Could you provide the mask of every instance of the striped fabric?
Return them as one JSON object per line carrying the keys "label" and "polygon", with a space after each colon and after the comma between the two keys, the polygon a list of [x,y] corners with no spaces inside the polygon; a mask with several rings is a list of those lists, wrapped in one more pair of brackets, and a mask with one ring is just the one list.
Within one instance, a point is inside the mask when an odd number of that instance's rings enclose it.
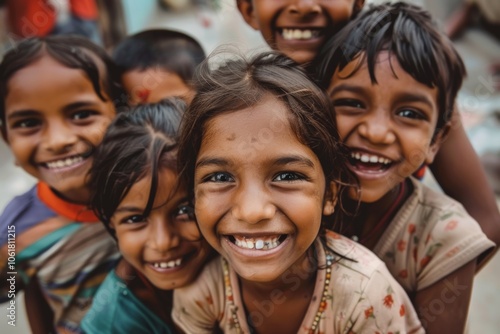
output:
{"label": "striped fabric", "polygon": [[[101,223],[85,222],[79,222],[56,213],[54,217],[42,221],[28,229],[15,229],[23,231],[16,234],[16,242],[21,246],[17,250],[15,268],[16,273],[26,284],[35,274],[40,284],[41,289],[54,313],[55,326],[62,332],[81,332],[79,325],[83,317],[91,305],[94,294],[107,275],[114,266],[119,258],[118,250],[114,241]],[[8,301],[8,287],[0,286],[0,302]],[[3,213],[0,219],[8,215],[19,218],[23,216],[36,214],[24,208],[27,212],[19,214]],[[0,258],[0,267],[4,273],[8,261],[3,252]],[[39,198],[36,206],[40,206],[40,202],[47,203],[47,198]],[[15,220],[8,225],[17,225]],[[3,229],[5,221],[0,220]]]}

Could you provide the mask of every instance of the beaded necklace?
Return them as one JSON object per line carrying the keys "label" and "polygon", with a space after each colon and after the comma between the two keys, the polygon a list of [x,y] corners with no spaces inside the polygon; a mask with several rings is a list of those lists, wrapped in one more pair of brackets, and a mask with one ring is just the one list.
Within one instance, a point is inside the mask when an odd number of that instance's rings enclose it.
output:
{"label": "beaded necklace", "polygon": [[[331,276],[331,267],[334,261],[334,257],[329,251],[325,250],[326,256],[326,269],[324,287],[322,292],[320,305],[317,312],[315,316],[311,327],[309,331],[311,334],[316,332],[319,322],[326,308],[327,302],[326,303]],[[231,307],[232,312],[231,316],[232,320],[232,324],[236,330],[238,334],[243,332],[240,325],[237,314],[237,308],[234,304],[234,299],[231,286],[229,274],[229,267],[227,261],[222,258],[225,290],[226,296],[226,301]]]}

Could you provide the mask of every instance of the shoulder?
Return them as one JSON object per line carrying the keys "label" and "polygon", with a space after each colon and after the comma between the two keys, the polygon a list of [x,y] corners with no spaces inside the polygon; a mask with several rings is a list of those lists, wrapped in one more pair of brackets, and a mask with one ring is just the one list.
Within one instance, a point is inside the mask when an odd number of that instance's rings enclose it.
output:
{"label": "shoulder", "polygon": [[92,306],[86,314],[82,321],[81,326],[85,333],[98,333],[98,331],[105,333],[110,333],[112,324],[115,322],[115,310],[120,307],[120,298],[123,293],[127,293],[128,289],[124,283],[116,274],[114,270],[112,270],[102,283],[93,299]]}
{"label": "shoulder", "polygon": [[[82,328],[87,334],[97,333],[101,334],[122,332],[145,333],[171,333],[170,328],[162,321],[145,305],[139,300],[127,286],[127,284],[112,270],[108,275],[100,287],[93,299],[92,307],[87,313],[81,323]],[[129,316],[133,313],[133,317]]]}
{"label": "shoulder", "polygon": [[349,271],[358,275],[369,277],[380,267],[384,265],[383,261],[378,258],[374,253],[362,245],[348,238],[329,230],[326,233],[326,240],[327,246],[337,254],[337,260],[335,264],[343,269],[341,270]]}
{"label": "shoulder", "polygon": [[[15,231],[16,235],[20,235],[24,231],[36,225],[40,222],[53,217],[57,216],[57,214],[42,203],[37,195],[37,186],[35,186],[23,194],[15,197],[9,202],[0,216],[0,229],[5,231],[7,229]],[[0,237],[0,246],[3,245],[7,242],[7,234],[3,233]]]}
{"label": "shoulder", "polygon": [[470,217],[464,207],[458,202],[452,198],[441,192],[436,191],[416,180],[410,177],[410,179],[414,188],[414,194],[417,199],[415,206],[426,209],[428,211],[432,211],[435,215],[439,216],[443,214],[447,214],[454,213],[458,215],[468,216]]}
{"label": "shoulder", "polygon": [[187,333],[211,333],[223,316],[225,311],[225,297],[223,265],[221,257],[217,257],[205,265],[195,282],[185,287],[174,290],[172,318],[176,324]]}
{"label": "shoulder", "polygon": [[340,319],[344,324],[341,328],[350,328],[355,332],[376,332],[382,328],[382,332],[422,332],[420,323],[413,307],[406,293],[393,277],[385,265],[378,257],[365,247],[349,239],[332,232],[327,232],[327,243],[332,250],[345,257],[332,264],[330,291],[331,295],[329,298],[336,301],[334,308],[337,312],[336,319]]}

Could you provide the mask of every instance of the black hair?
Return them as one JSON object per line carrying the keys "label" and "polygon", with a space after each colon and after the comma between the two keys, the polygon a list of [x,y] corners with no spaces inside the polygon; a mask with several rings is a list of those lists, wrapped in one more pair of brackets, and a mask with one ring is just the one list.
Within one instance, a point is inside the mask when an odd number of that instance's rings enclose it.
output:
{"label": "black hair", "polygon": [[[26,39],[21,41],[5,55],[0,65],[0,127],[3,138],[6,140],[5,100],[8,94],[8,82],[11,77],[20,70],[28,66],[44,56],[47,55],[63,65],[69,68],[82,70],[86,75],[90,81],[97,95],[104,101],[111,99],[118,111],[125,105],[126,99],[120,83],[120,78],[116,66],[106,51],[86,38],[78,36],[64,35],[57,36],[35,37]],[[104,63],[105,73],[100,73],[99,69],[99,65],[96,61],[95,56]]]}
{"label": "black hair", "polygon": [[325,43],[314,62],[313,66],[319,85],[326,91],[335,72],[340,71],[352,61],[362,56],[359,66],[351,74],[352,76],[366,60],[372,84],[376,84],[375,70],[378,54],[384,51],[389,51],[390,55],[395,56],[401,67],[417,81],[432,88],[437,86],[439,114],[435,134],[448,123],[452,114],[456,97],[466,73],[465,67],[460,56],[449,39],[439,31],[429,12],[419,7],[404,3],[388,3],[377,6],[370,6],[367,10],[363,11],[341,31]]}
{"label": "black hair", "polygon": [[193,38],[183,33],[175,31],[163,29],[154,29],[140,32],[125,38],[115,49],[113,53],[113,58],[118,66],[122,75],[126,72],[132,70],[144,70],[157,67],[176,74],[186,83],[189,84],[194,73],[196,66],[204,60],[206,56],[200,44]]}
{"label": "black hair", "polygon": [[185,102],[178,98],[168,98],[156,103],[135,106],[131,111],[119,114],[109,126],[95,154],[92,167],[89,172],[89,187],[92,191],[90,206],[113,236],[114,232],[109,225],[112,217],[116,209],[133,185],[147,175],[152,175],[151,187],[146,207],[143,215],[148,216],[152,208],[158,187],[158,174],[160,167],[167,167],[176,170],[176,154],[179,125],[186,106]]}

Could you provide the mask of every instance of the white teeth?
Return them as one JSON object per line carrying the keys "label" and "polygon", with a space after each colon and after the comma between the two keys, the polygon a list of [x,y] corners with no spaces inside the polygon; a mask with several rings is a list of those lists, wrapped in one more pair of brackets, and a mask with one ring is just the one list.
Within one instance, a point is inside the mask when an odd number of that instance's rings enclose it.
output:
{"label": "white teeth", "polygon": [[234,244],[239,247],[241,248],[262,250],[262,249],[266,250],[271,249],[278,247],[281,243],[278,239],[278,237],[274,237],[265,239],[260,239],[246,238],[234,237]]}
{"label": "white teeth", "polygon": [[372,155],[356,152],[357,153],[353,153],[355,152],[351,153],[351,158],[358,160],[359,160],[364,163],[369,163],[367,162],[373,163],[388,164],[392,163],[392,161],[388,159],[374,155]]}
{"label": "white teeth", "polygon": [[285,40],[305,40],[313,38],[319,36],[319,31],[307,29],[283,29],[282,35]]}
{"label": "white teeth", "polygon": [[53,169],[66,167],[71,166],[82,161],[83,161],[83,157],[79,156],[76,157],[68,158],[56,161],[46,163],[46,164],[49,169]]}
{"label": "white teeth", "polygon": [[178,266],[182,263],[182,259],[180,257],[179,259],[166,262],[157,262],[153,263],[153,266],[156,268],[173,268]]}

